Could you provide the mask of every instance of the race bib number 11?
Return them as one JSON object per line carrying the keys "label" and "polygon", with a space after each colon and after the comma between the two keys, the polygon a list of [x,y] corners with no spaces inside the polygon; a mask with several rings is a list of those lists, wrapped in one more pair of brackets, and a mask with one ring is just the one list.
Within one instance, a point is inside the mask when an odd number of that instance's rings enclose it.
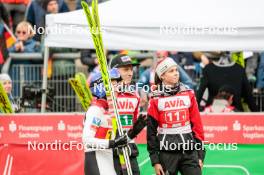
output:
{"label": "race bib number 11", "polygon": [[182,122],[186,120],[186,113],[183,109],[182,111],[178,111],[166,112],[165,115],[165,121],[168,123],[177,123]]}
{"label": "race bib number 11", "polygon": [[133,121],[132,118],[133,120],[133,115],[120,115],[120,118],[122,126],[132,126],[133,125]]}

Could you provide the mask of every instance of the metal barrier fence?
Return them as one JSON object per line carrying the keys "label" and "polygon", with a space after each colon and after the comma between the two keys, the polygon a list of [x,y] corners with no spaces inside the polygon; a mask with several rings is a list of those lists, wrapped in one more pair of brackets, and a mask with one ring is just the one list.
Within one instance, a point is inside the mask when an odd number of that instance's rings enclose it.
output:
{"label": "metal barrier fence", "polygon": [[[43,78],[43,55],[40,53],[11,53],[10,58],[6,61],[3,69],[2,70],[3,73],[9,73],[13,81],[13,88],[12,93],[15,99],[19,99],[18,101],[23,107],[21,112],[39,112],[40,110],[41,99]],[[48,83],[49,91],[47,99],[47,112],[69,112],[82,111],[81,106],[77,100],[74,92],[68,83],[68,78],[73,77],[76,72],[80,72],[87,73],[87,69],[83,67],[76,67],[73,60],[80,58],[80,53],[56,53],[52,55],[53,60],[71,60],[72,64],[62,63],[64,65],[56,66],[52,66],[52,73],[48,79]]]}
{"label": "metal barrier fence", "polygon": [[[24,110],[24,112],[40,112],[41,94],[43,65],[35,64],[37,65],[25,65],[19,64],[21,65],[15,65],[11,67],[10,71],[10,75],[13,81],[13,95],[15,99],[20,99],[19,101],[21,102]],[[80,68],[73,65],[64,65],[63,73],[62,70],[56,70],[58,69],[53,70],[52,75],[48,79],[48,90],[49,92],[47,98],[47,105],[48,107],[47,112],[69,112],[82,111],[80,103],[70,85],[68,82],[69,77],[74,77],[76,72],[87,72],[87,69]]]}
{"label": "metal barrier fence", "polygon": [[253,96],[254,99],[256,103],[257,107],[261,113],[262,112],[264,111],[264,103],[263,105],[264,99],[264,91],[262,91],[254,92],[256,90],[253,90]]}

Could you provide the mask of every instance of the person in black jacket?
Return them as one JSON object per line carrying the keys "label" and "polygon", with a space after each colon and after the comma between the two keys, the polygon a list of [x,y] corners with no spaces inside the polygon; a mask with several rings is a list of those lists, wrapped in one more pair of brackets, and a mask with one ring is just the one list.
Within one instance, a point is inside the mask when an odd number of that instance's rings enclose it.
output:
{"label": "person in black jacket", "polygon": [[[40,42],[41,41],[41,37],[44,31],[45,25],[45,15],[51,12],[47,12],[47,5],[50,0],[34,0],[28,5],[27,10],[25,16],[26,21],[28,21],[33,27],[36,31],[36,35],[34,37],[35,40]],[[65,0],[59,0],[57,1],[58,5],[58,13],[68,12],[69,10],[69,9],[67,5],[64,1]]]}
{"label": "person in black jacket", "polygon": [[0,3],[0,20],[3,20],[8,26],[9,22],[9,15],[7,10],[3,4],[4,3]]}
{"label": "person in black jacket", "polygon": [[91,72],[95,69],[94,68],[98,65],[97,57],[95,51],[87,49],[83,49],[85,50],[81,50],[81,59],[80,57],[82,64],[83,64],[88,66],[88,70],[86,71]]}
{"label": "person in black jacket", "polygon": [[[235,90],[234,94],[233,103],[232,105],[239,111],[243,111],[241,100],[243,98],[248,105],[251,111],[256,112],[257,108],[252,95],[252,89],[247,78],[244,68],[234,62],[226,62],[222,64],[221,65],[219,61],[221,57],[229,57],[226,55],[220,52],[219,53],[215,52],[210,52],[206,53],[206,55],[209,59],[213,59],[212,63],[206,65],[203,71],[202,77],[200,81],[200,85],[197,94],[197,99],[198,105],[201,101],[205,90],[207,87],[209,91],[209,96],[205,106],[211,105],[214,97],[217,95],[219,88],[223,85],[227,85],[231,87]],[[228,59],[230,58],[223,58]]]}

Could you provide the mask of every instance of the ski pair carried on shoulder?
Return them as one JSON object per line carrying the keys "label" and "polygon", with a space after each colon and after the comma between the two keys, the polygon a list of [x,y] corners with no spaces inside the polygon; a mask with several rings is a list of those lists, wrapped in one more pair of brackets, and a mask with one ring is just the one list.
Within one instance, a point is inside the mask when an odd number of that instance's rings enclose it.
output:
{"label": "ski pair carried on shoulder", "polygon": [[[99,18],[98,11],[98,0],[93,0],[92,3],[92,11],[90,11],[89,5],[84,1],[81,2],[84,11],[86,16],[90,31],[96,52],[96,53],[100,67],[100,70],[102,75],[102,79],[105,87],[106,95],[109,107],[109,110],[114,119],[113,124],[116,125],[120,136],[124,135],[124,134],[119,116],[117,105],[117,100],[115,96],[113,88],[111,84],[111,80],[109,75],[108,66],[103,44],[102,38]],[[122,150],[123,154],[120,154],[120,161],[122,169],[129,175],[132,175],[132,171],[129,158],[128,153],[127,147],[123,147]],[[116,132],[112,134],[116,135]]]}

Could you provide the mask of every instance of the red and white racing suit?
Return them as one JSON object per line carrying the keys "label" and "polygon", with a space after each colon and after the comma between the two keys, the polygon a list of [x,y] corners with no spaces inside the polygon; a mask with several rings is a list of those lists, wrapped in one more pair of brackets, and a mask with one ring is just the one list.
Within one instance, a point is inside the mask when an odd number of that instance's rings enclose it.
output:
{"label": "red and white racing suit", "polygon": [[[122,174],[121,168],[118,155],[118,151],[116,148],[112,153],[112,149],[108,149],[109,147],[109,139],[113,139],[112,128],[112,119],[108,112],[108,106],[106,100],[101,99],[99,100],[94,100],[86,113],[86,117],[84,125],[83,136],[83,140],[85,152],[87,152],[85,160],[85,165],[90,167],[84,168],[88,175],[90,173],[97,175],[96,173],[103,174],[105,169],[106,163],[103,163],[107,161],[109,162],[111,157],[113,163],[107,164],[115,169],[117,175]],[[121,92],[117,94],[117,105],[121,122],[123,128],[128,134],[131,140],[129,144],[130,161],[133,172],[134,175],[140,174],[138,165],[136,157],[138,156],[138,150],[136,145],[133,139],[143,128],[139,130],[134,128],[134,125],[137,120],[139,112],[139,103],[140,97],[135,93],[125,92]],[[105,173],[106,174],[111,174],[111,168],[109,168],[109,172]],[[94,161],[93,165],[91,169],[91,164]],[[105,166],[101,168],[100,166]]]}
{"label": "red and white racing suit", "polygon": [[85,174],[97,175],[108,174],[112,175],[116,175],[115,168],[114,170],[113,151],[109,147],[109,139],[111,139],[112,133],[112,119],[108,112],[108,106],[107,101],[103,99],[93,100],[87,112],[86,112],[84,124],[83,135],[82,140],[83,140],[85,155]]}
{"label": "red and white racing suit", "polygon": [[[194,143],[202,146],[202,142],[204,139],[204,135],[203,128],[198,107],[195,96],[194,91],[186,88],[183,84],[180,84],[180,88],[179,92],[173,95],[159,95],[151,99],[149,103],[148,111],[147,138],[147,144],[150,157],[152,165],[158,164],[162,164],[164,170],[166,168],[169,174],[177,173],[178,169],[185,174],[200,174],[199,171],[198,157],[203,161],[205,153],[202,148],[198,151],[194,150]],[[194,170],[192,172],[188,172],[188,170],[181,170],[181,167],[177,167],[182,163],[191,166],[198,167]],[[188,158],[194,161],[190,162],[184,162],[179,163],[179,161],[187,161],[186,155],[190,154]],[[183,156],[183,158],[179,157]],[[180,155],[173,155],[178,154]]]}
{"label": "red and white racing suit", "polygon": [[[123,129],[127,132],[129,137],[132,139],[128,145],[129,145],[128,150],[129,148],[130,161],[132,169],[133,175],[139,175],[140,173],[139,167],[137,162],[138,150],[136,145],[133,139],[137,136],[137,135],[143,128],[139,130],[133,128],[134,125],[138,118],[139,112],[139,107],[140,99],[139,95],[135,92],[118,92],[117,95],[117,105],[121,122]],[[123,174],[121,168],[118,155],[118,151],[116,148],[114,151],[114,162],[116,171],[118,175],[119,175]]]}
{"label": "red and white racing suit", "polygon": [[123,129],[127,130],[127,131],[132,128],[133,128],[133,123],[135,123],[138,117],[139,113],[139,106],[140,98],[138,94],[134,92],[119,92],[117,95],[117,106],[119,113],[120,118]]}

